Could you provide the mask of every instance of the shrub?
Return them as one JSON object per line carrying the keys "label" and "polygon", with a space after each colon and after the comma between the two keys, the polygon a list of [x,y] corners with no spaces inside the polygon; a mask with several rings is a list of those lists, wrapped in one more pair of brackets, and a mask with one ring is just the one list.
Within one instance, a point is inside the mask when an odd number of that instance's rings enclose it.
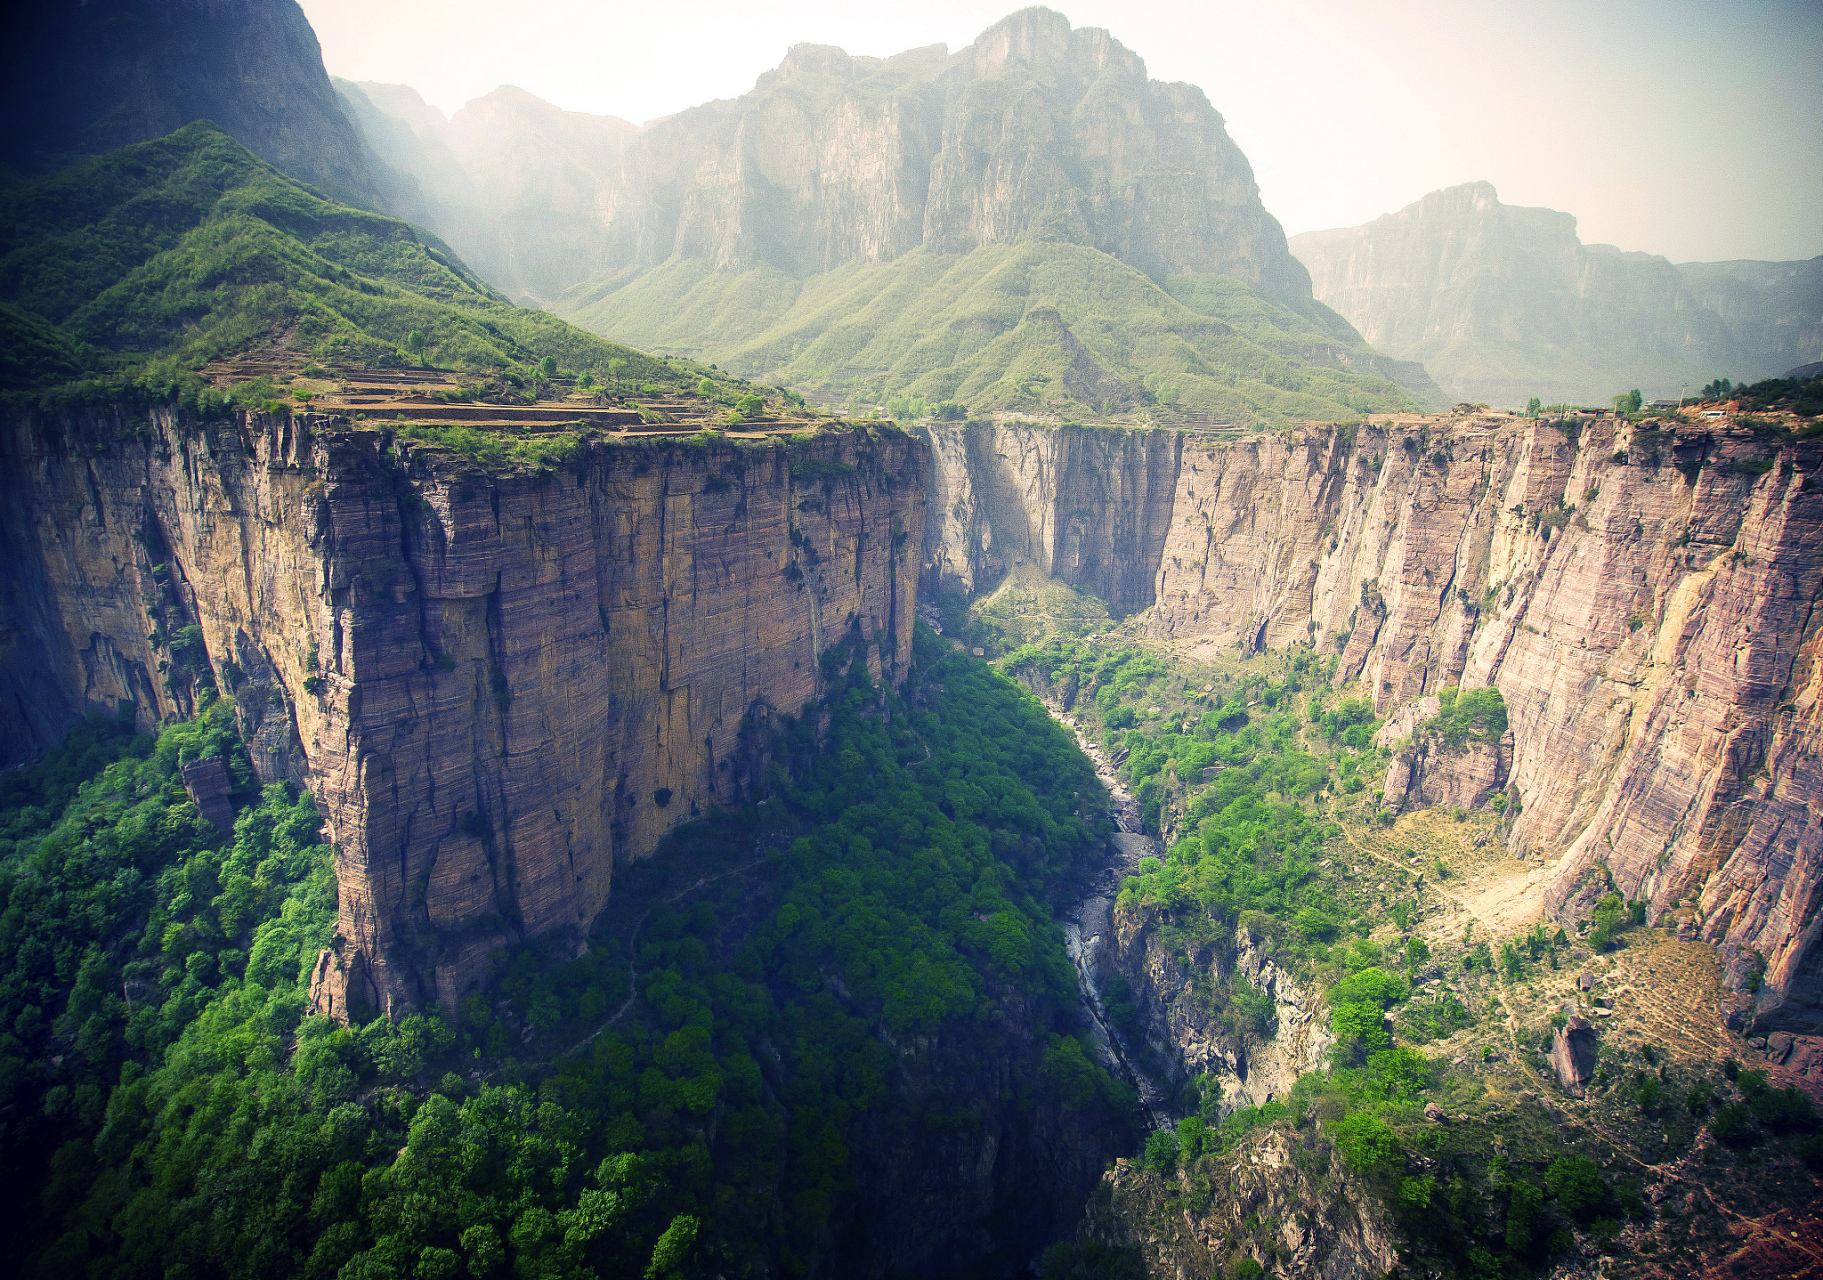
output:
{"label": "shrub", "polygon": [[1391,1167],[1399,1153],[1398,1141],[1391,1127],[1369,1109],[1350,1112],[1336,1127],[1335,1142],[1350,1167],[1361,1173],[1371,1173]]}

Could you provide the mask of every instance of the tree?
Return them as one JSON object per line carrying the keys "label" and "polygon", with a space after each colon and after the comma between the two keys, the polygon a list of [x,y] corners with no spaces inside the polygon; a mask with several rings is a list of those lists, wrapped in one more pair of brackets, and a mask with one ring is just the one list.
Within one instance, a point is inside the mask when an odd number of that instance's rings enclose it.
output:
{"label": "tree", "polygon": [[414,329],[407,336],[407,346],[415,358],[421,363],[423,362],[426,342],[424,333],[420,330]]}
{"label": "tree", "polygon": [[615,357],[608,360],[608,368],[610,377],[617,381],[621,379],[627,367],[627,361],[623,358]]}
{"label": "tree", "polygon": [[1643,398],[1640,390],[1636,388],[1628,392],[1615,396],[1613,402],[1616,413],[1626,413],[1637,412],[1642,408]]}
{"label": "tree", "polygon": [[546,356],[540,360],[537,367],[539,375],[545,378],[554,377],[557,371],[557,363],[554,357]]}
{"label": "tree", "polygon": [[577,376],[577,386],[584,390],[594,388],[595,382],[592,374],[586,371]]}
{"label": "tree", "polygon": [[1542,410],[1542,403],[1539,397],[1533,396],[1528,402],[1526,409],[1526,417],[1537,418]]}
{"label": "tree", "polygon": [[715,382],[710,378],[706,376],[700,379],[696,389],[699,396],[706,399],[714,397],[715,389]]}

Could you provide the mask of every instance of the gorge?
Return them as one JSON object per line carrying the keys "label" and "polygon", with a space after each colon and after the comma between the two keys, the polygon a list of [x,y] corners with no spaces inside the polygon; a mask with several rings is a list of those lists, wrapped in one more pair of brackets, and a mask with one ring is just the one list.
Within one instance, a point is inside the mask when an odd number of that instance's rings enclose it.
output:
{"label": "gorge", "polygon": [[1823,832],[1820,827],[1823,379],[1804,369],[1674,407],[1609,396],[1707,366],[1755,379],[1815,354],[1815,262],[1680,265],[1579,244],[1569,215],[1507,207],[1477,183],[1358,229],[1286,238],[1222,116],[1196,86],[1158,81],[1111,33],[1028,8],[974,38],[879,59],[798,43],[748,91],[638,126],[503,87],[446,116],[407,85],[331,79],[294,0],[92,0],[9,16],[8,167],[0,187],[0,1200],[0,1251],[20,1274],[255,1280],[1317,1277],[1614,1279],[1807,1274],[1823,1264]]}

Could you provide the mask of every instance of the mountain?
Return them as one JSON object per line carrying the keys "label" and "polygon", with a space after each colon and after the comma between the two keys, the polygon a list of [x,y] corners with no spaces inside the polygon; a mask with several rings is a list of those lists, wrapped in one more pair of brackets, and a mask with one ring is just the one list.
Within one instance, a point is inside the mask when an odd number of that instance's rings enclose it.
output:
{"label": "mountain", "polygon": [[314,32],[295,0],[50,0],[8,7],[0,28],[8,66],[0,85],[0,115],[9,125],[0,135],[0,162],[26,174],[45,173],[75,160],[163,136],[198,119],[209,119],[274,167],[343,200],[374,209],[410,202],[393,175],[380,171],[331,89]]}
{"label": "mountain", "polygon": [[1536,395],[1548,402],[1601,403],[1620,391],[1638,386],[1649,396],[1675,396],[1722,376],[1745,382],[1778,374],[1823,352],[1823,258],[1787,263],[1674,264],[1663,257],[1580,243],[1573,216],[1553,210],[1505,205],[1485,181],[1443,190],[1361,227],[1307,233],[1292,239],[1292,250],[1310,270],[1316,297],[1347,317],[1372,344],[1402,359],[1421,361],[1448,393],[1461,399],[1511,405]]}
{"label": "mountain", "polygon": [[334,81],[336,92],[381,160],[412,178],[424,196],[421,221],[456,246],[481,274],[515,299],[540,302],[555,298],[564,287],[607,266],[597,212],[618,173],[626,146],[640,130],[625,120],[563,110],[508,85],[468,104],[448,120],[407,86]]}
{"label": "mountain", "polygon": [[937,45],[879,60],[801,44],[741,98],[708,103],[642,127],[563,111],[502,89],[441,126],[421,103],[383,86],[340,86],[377,150],[449,203],[430,224],[516,296],[548,299],[557,312],[619,339],[680,350],[829,397],[962,396],[974,407],[1095,415],[1164,400],[1245,424],[1403,407],[1438,396],[1420,369],[1375,356],[1348,324],[1318,302],[1219,115],[1196,87],[1148,80],[1143,61],[1100,29],[1073,29],[1059,13],[1028,8],[998,23],[957,54]]}
{"label": "mountain", "polygon": [[554,357],[567,367],[605,369],[610,358],[628,359],[634,376],[662,377],[664,365],[590,335],[545,312],[514,307],[443,249],[402,221],[337,203],[275,170],[213,124],[199,121],[156,141],[134,144],[56,174],[8,188],[0,202],[0,327],[7,336],[6,387],[50,386],[86,372],[120,372],[149,364],[174,373],[228,355],[277,346],[344,363],[399,364],[410,332],[423,332],[427,357],[444,366],[490,368]]}

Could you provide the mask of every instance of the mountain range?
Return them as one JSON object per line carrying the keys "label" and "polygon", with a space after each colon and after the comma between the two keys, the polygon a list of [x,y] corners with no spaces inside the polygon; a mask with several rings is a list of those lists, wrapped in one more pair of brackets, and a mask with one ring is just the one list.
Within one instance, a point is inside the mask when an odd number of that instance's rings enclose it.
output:
{"label": "mountain range", "polygon": [[1251,168],[1200,89],[1149,80],[1142,60],[1100,29],[1076,29],[1051,10],[1026,9],[996,24],[960,52],[933,45],[882,60],[801,44],[741,98],[705,104],[646,126],[559,110],[515,89],[499,90],[445,119],[402,86],[337,85],[373,149],[430,197],[432,227],[506,290],[623,342],[686,354],[831,400],[958,399],[972,407],[1079,416],[1190,410],[1244,426],[1406,407],[1438,398],[1421,369],[1374,354],[1351,326],[1312,297],[1309,278],[1261,201]]}
{"label": "mountain range", "polygon": [[1672,263],[1660,256],[1580,243],[1571,214],[1502,204],[1493,186],[1480,181],[1432,193],[1411,206],[1358,227],[1302,234],[1291,241],[1292,250],[1311,272],[1316,297],[1343,314],[1377,349],[1421,363],[1452,398],[1511,406],[1537,396],[1548,402],[1602,404],[1619,392],[1640,387],[1647,396],[1679,396],[1722,376],[1741,382],[1776,376],[1823,355],[1823,256],[1799,262]]}

